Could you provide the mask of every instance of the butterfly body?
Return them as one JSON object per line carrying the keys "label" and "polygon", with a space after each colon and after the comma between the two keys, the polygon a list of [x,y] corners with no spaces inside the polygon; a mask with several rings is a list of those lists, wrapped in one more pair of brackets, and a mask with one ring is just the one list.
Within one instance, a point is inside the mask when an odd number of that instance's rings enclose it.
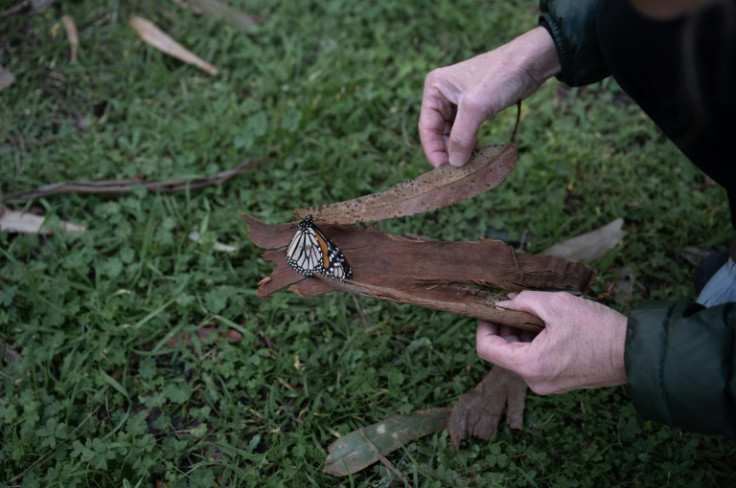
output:
{"label": "butterfly body", "polygon": [[329,278],[341,281],[352,278],[352,269],[340,250],[333,242],[329,240],[321,229],[314,224],[312,216],[308,215],[297,226],[297,231],[287,247],[286,254],[286,261],[295,271],[306,276],[312,276],[317,273],[321,274]]}

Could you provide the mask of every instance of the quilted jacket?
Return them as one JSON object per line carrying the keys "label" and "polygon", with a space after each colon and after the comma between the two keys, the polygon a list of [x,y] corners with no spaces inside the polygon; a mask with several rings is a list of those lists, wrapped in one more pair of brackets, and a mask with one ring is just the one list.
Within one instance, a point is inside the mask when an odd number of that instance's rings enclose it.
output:
{"label": "quilted jacket", "polygon": [[[705,308],[693,302],[658,302],[646,304],[632,311],[628,320],[625,354],[625,364],[628,380],[627,386],[634,405],[643,417],[698,432],[736,437],[736,307],[734,303]],[[562,67],[558,79],[572,86],[580,86],[596,82],[609,75],[597,40],[597,16],[601,0],[540,0],[540,24],[548,30],[555,42]]]}

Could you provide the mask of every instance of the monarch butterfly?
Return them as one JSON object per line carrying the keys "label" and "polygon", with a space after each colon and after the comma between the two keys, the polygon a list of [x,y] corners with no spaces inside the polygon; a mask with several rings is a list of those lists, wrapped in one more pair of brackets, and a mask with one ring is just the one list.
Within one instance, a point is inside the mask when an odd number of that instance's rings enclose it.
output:
{"label": "monarch butterfly", "polygon": [[295,271],[306,276],[311,276],[318,272],[329,278],[341,281],[352,278],[352,269],[340,250],[314,223],[311,215],[307,215],[297,226],[298,230],[288,245],[286,252],[286,261]]}

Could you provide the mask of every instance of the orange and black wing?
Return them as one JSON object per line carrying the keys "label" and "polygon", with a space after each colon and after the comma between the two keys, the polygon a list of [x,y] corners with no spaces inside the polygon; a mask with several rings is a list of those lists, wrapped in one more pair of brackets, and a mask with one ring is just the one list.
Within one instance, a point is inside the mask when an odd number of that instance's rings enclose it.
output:
{"label": "orange and black wing", "polygon": [[287,248],[286,255],[287,262],[295,271],[306,276],[311,276],[316,273],[320,273],[329,278],[342,281],[352,278],[352,269],[340,250],[313,222],[312,216],[309,215],[297,225],[298,229]]}

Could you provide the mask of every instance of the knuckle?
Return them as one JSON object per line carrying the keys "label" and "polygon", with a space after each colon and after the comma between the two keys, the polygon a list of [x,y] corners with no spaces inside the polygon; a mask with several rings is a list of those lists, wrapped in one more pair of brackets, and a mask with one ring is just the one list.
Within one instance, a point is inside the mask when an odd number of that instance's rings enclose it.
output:
{"label": "knuckle", "polygon": [[442,78],[442,68],[436,68],[429,72],[425,77],[425,88],[435,88],[439,86],[441,82]]}

